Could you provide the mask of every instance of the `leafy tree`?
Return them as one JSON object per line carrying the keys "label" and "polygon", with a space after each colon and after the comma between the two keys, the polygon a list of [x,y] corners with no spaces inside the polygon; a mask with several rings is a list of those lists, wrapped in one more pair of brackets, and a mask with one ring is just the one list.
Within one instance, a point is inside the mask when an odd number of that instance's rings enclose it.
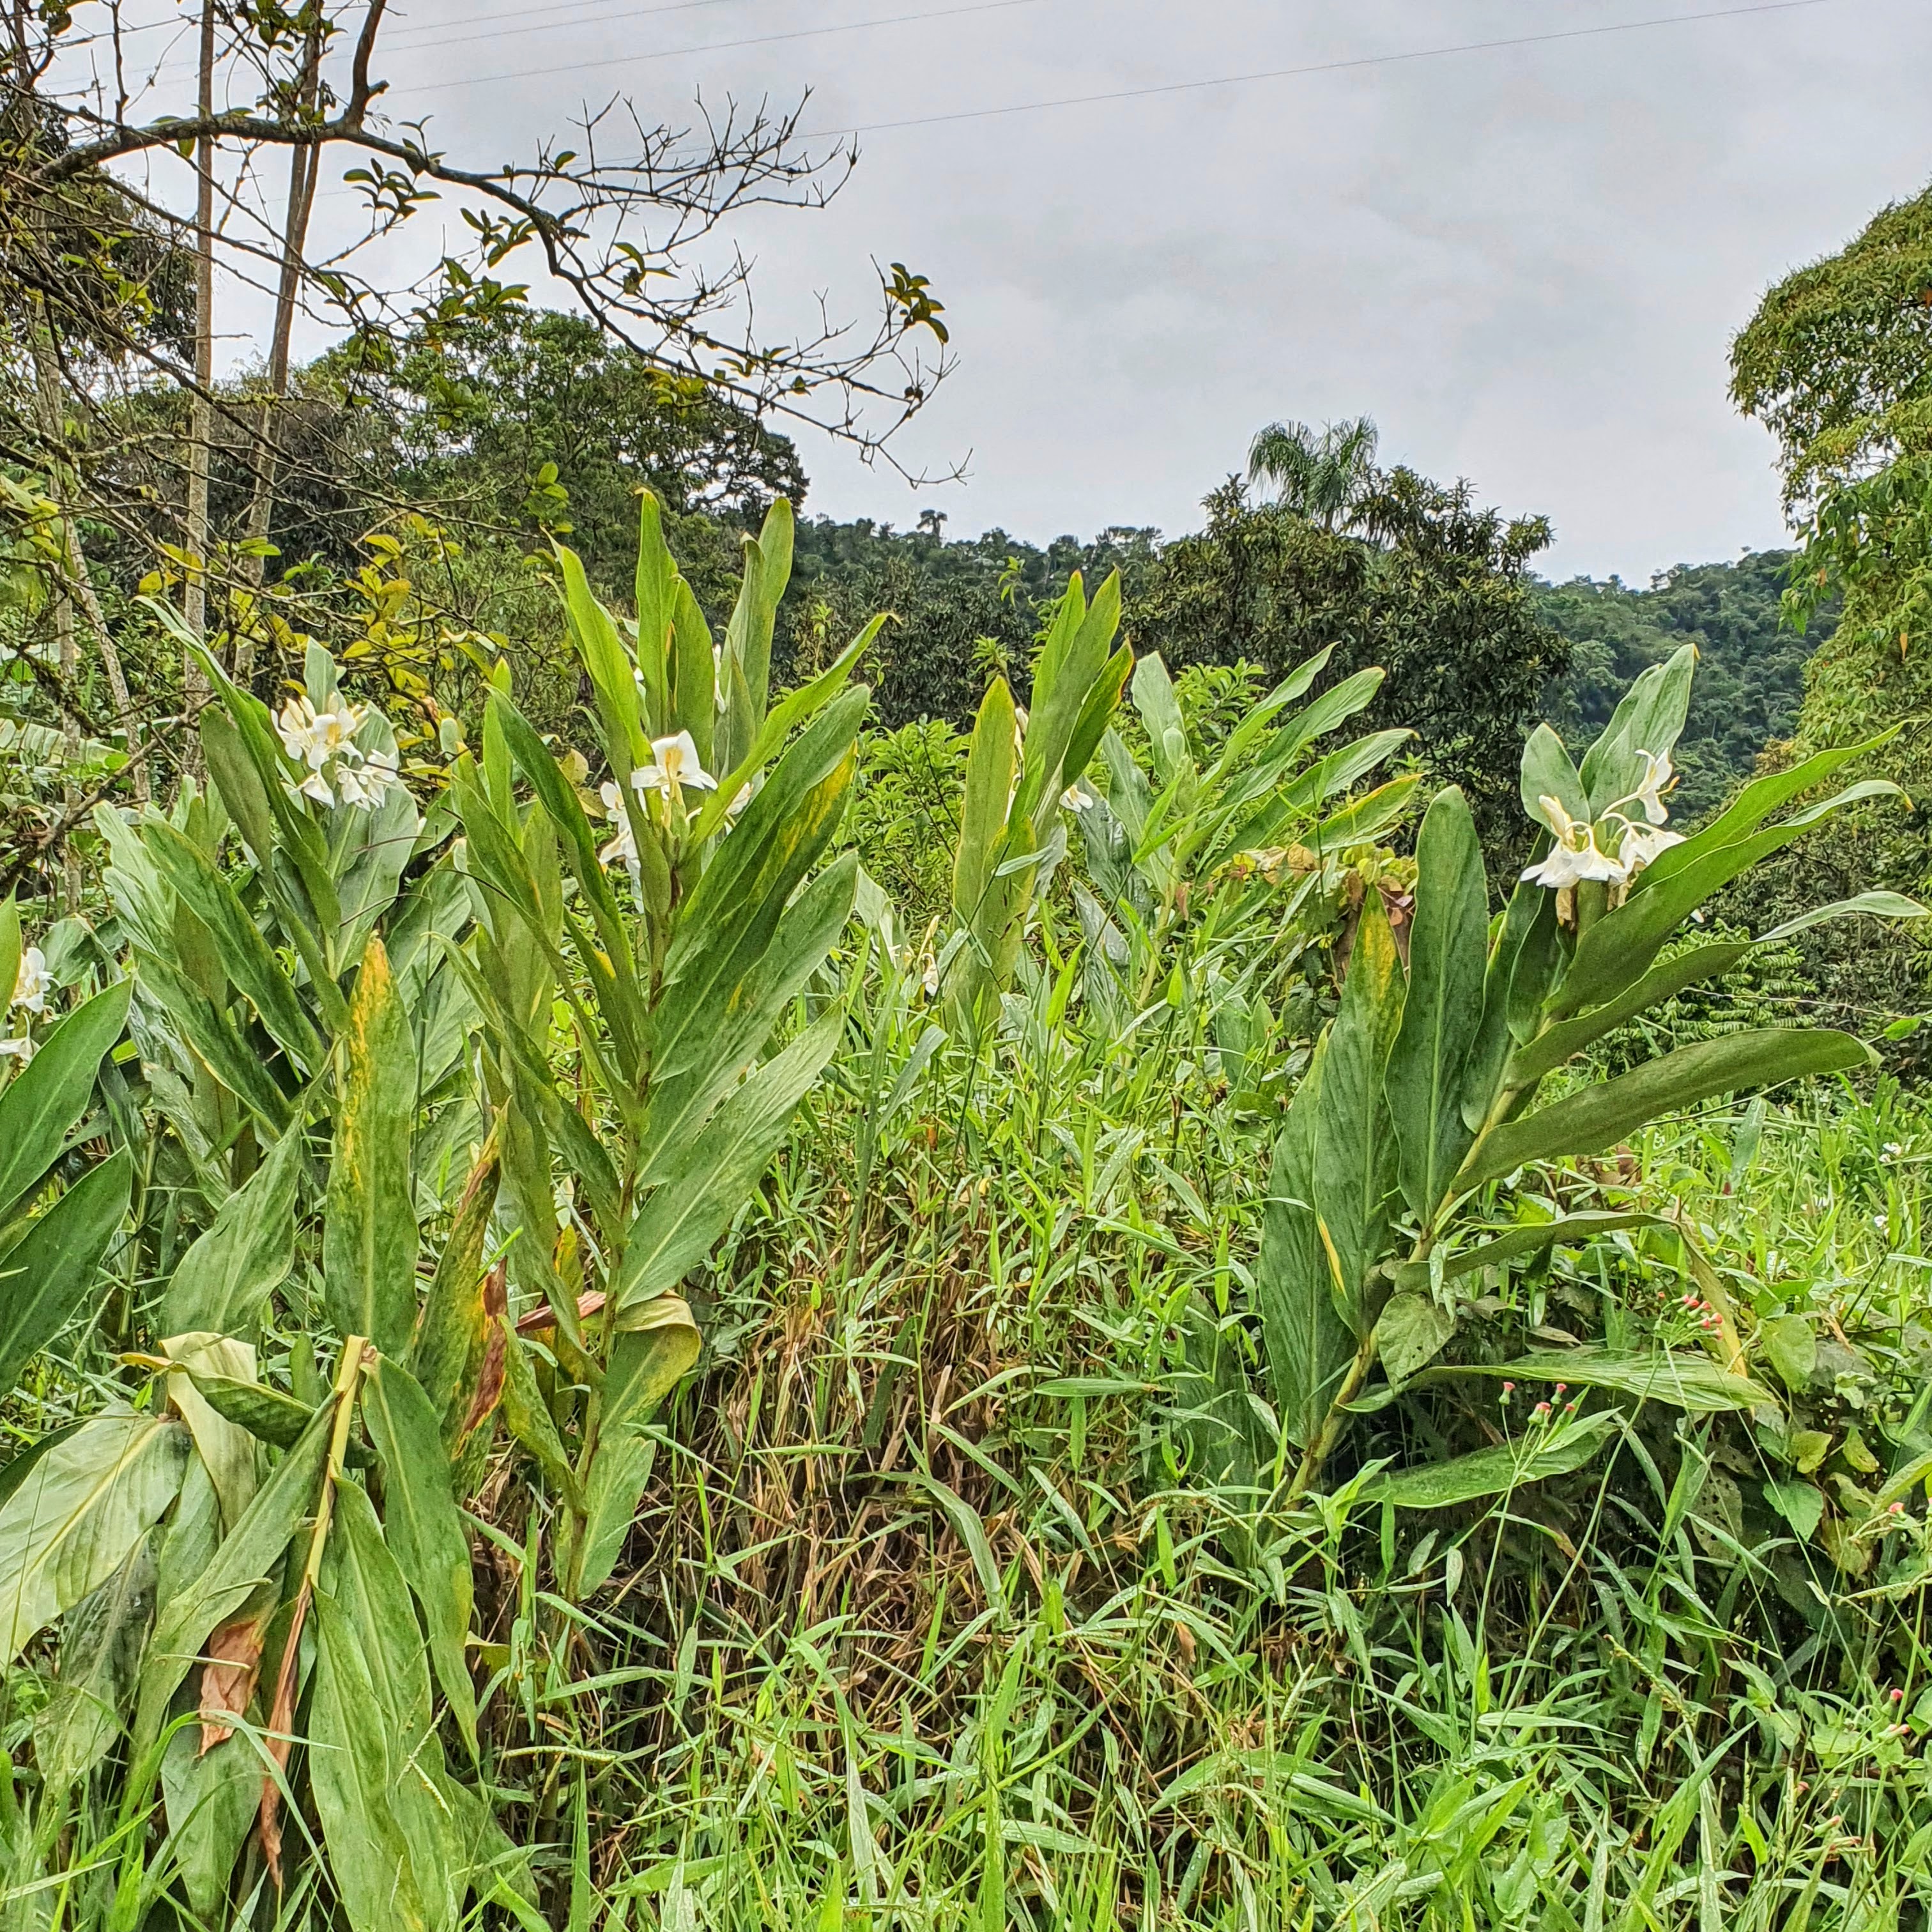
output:
{"label": "leafy tree", "polygon": [[1158,651],[1171,668],[1250,659],[1274,679],[1321,647],[1335,644],[1338,670],[1380,664],[1388,674],[1370,722],[1413,728],[1433,772],[1465,788],[1490,850],[1504,828],[1523,736],[1537,716],[1544,688],[1566,662],[1565,642],[1539,618],[1528,565],[1551,537],[1544,518],[1510,518],[1478,504],[1467,482],[1444,487],[1400,466],[1377,477],[1349,514],[1374,541],[1328,529],[1285,502],[1256,503],[1234,478],[1208,499],[1206,529],[1166,547],[1142,595],[1130,599],[1127,630],[1140,652]]}
{"label": "leafy tree", "polygon": [[1777,437],[1787,505],[1811,507],[1832,490],[1932,442],[1932,187],[1910,200],[1886,206],[1846,248],[1787,277],[1770,290],[1731,347],[1732,398],[1742,410],[1765,423]]}
{"label": "leafy tree", "polygon": [[[1922,890],[1932,871],[1932,826],[1923,809],[1932,776],[1924,723],[1932,705],[1924,649],[1932,605],[1932,188],[1913,200],[1885,208],[1844,248],[1774,286],[1732,346],[1733,398],[1778,435],[1786,502],[1805,517],[1805,546],[1795,570],[1787,608],[1802,627],[1842,598],[1842,616],[1808,667],[1794,752],[1807,756],[1829,742],[1877,741],[1866,769],[1900,784],[1920,807],[1908,814],[1847,814],[1808,855],[1803,877],[1790,860],[1772,871],[1766,886],[1780,904],[1798,903],[1820,870],[1833,881],[1856,878],[1910,892]],[[1901,932],[1876,945],[1808,933],[1807,959],[1828,998],[1867,1018],[1922,1001],[1923,943]]]}
{"label": "leafy tree", "polygon": [[1379,432],[1366,416],[1327,425],[1318,433],[1302,422],[1271,423],[1256,434],[1250,446],[1248,472],[1250,484],[1272,484],[1277,503],[1328,531],[1357,528],[1364,504],[1373,494],[1378,480],[1375,464]]}

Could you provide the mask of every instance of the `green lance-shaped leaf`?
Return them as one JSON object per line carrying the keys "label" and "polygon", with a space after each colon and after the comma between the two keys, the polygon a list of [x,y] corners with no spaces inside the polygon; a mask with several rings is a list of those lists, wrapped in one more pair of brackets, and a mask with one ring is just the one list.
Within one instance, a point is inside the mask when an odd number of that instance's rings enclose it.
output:
{"label": "green lance-shaped leaf", "polygon": [[158,870],[214,937],[224,970],[254,1007],[268,1031],[306,1074],[315,1072],[324,1056],[322,1044],[303,1008],[294,986],[232,887],[196,844],[166,822],[154,821],[143,827],[142,837]]}
{"label": "green lance-shaped leaf", "polygon": [[[884,614],[872,619],[839,659],[814,680],[787,694],[750,735],[750,747],[742,759],[722,776],[715,790],[704,795],[704,802],[691,823],[688,841],[697,844],[721,830],[735,802],[776,755],[793,730],[805,727],[836,700],[848,696],[850,673],[887,620]],[[740,674],[727,661],[733,676],[733,713],[749,705]],[[850,687],[862,703],[869,694],[864,686]]]}
{"label": "green lance-shaped leaf", "polygon": [[130,1156],[124,1150],[86,1174],[0,1255],[0,1395],[10,1391],[26,1364],[99,1295],[101,1264],[128,1204],[133,1170]]}
{"label": "green lance-shaped leaf", "polygon": [[614,1338],[603,1392],[604,1406],[598,1439],[584,1488],[586,1520],[576,1580],[579,1599],[608,1582],[634,1515],[649,1472],[651,1447],[637,1432],[695,1362],[701,1345],[699,1332],[688,1306],[680,1298],[667,1294],[645,1304],[634,1311],[634,1323]]}
{"label": "green lance-shaped leaf", "polygon": [[120,1713],[151,1616],[156,1570],[154,1558],[145,1538],[136,1542],[120,1566],[101,1587],[68,1612],[61,1636],[58,1678],[32,1724],[34,1759],[49,1798],[66,1791],[101,1763],[122,1734]]}
{"label": "green lance-shaped leaf", "polygon": [[230,1881],[236,1858],[257,1817],[263,1781],[262,1760],[252,1738],[238,1734],[203,1750],[200,1726],[189,1724],[175,1732],[165,1749],[160,1774],[168,1827],[167,1846],[191,1905],[203,1924],[224,1923]]}
{"label": "green lance-shaped leaf", "polygon": [[505,1341],[504,1376],[501,1404],[505,1424],[512,1437],[531,1455],[557,1495],[575,1508],[581,1504],[579,1486],[554,1420],[544,1400],[530,1360],[529,1350],[507,1316],[497,1317],[498,1330]]}
{"label": "green lance-shaped leaf", "polygon": [[1011,693],[1004,678],[995,678],[982,702],[971,735],[964,788],[962,824],[956,854],[952,884],[952,910],[958,923],[970,930],[979,916],[989,883],[994,846],[1005,829],[1008,806],[1017,775],[1018,754],[1016,736],[1016,714]]}
{"label": "green lance-shaped leaf", "polygon": [[662,1147],[677,1144],[698,1132],[715,1107],[729,1094],[772,1034],[788,1004],[803,991],[826,957],[852,914],[858,875],[856,855],[848,854],[818,874],[787,908],[770,944],[734,984],[712,988],[704,1008],[676,1016],[686,1022],[674,1033],[667,1021],[653,1076],[648,1121],[640,1142],[640,1157],[649,1162]]}
{"label": "green lance-shaped leaf", "polygon": [[37,1633],[111,1577],[178,1492],[190,1448],[188,1432],[170,1418],[123,1413],[96,1416],[37,1456],[20,1485],[0,1507],[0,1665],[10,1665]]}
{"label": "green lance-shaped leaf", "polygon": [[470,1552],[452,1490],[450,1468],[441,1441],[440,1416],[428,1396],[404,1368],[380,1358],[364,1384],[362,1412],[386,1476],[386,1536],[422,1610],[435,1672],[472,1758],[476,1750],[475,1696],[464,1657],[473,1598]]}
{"label": "green lance-shaped leaf", "polygon": [[1712,942],[1690,950],[1656,964],[1616,998],[1574,1018],[1550,1026],[1515,1048],[1504,1070],[1504,1084],[1516,1090],[1529,1086],[1620,1025],[1690,986],[1727,973],[1751,952],[1754,941]]}
{"label": "green lance-shaped leaf", "polygon": [[599,944],[579,947],[613,1037],[613,1049],[628,1076],[634,1078],[644,1022],[629,940],[606,869],[598,858],[601,844],[574,791],[536,733],[501,694],[492,692],[489,702],[512,756],[563,838],[563,855],[590,914]]}
{"label": "green lance-shaped leaf", "polygon": [[1684,1047],[1607,1082],[1594,1084],[1545,1108],[1494,1129],[1473,1148],[1454,1186],[1462,1193],[1534,1162],[1604,1153],[1652,1120],[1729,1092],[1816,1075],[1860,1069],[1874,1064],[1870,1051],[1851,1035],[1827,1029],[1766,1029],[1739,1034]]}
{"label": "green lance-shaped leaf", "polygon": [[773,502],[757,540],[747,540],[744,546],[745,566],[740,592],[728,628],[726,650],[728,659],[742,674],[754,723],[764,718],[769,697],[770,659],[776,612],[790,576],[794,538],[794,516],[790,502],[782,498]]}
{"label": "green lance-shaped leaf", "polygon": [[647,712],[647,735],[658,735],[668,729],[670,716],[670,650],[679,573],[663,535],[662,510],[655,495],[647,490],[640,492],[639,544],[634,579],[634,608],[637,617],[637,663]]}
{"label": "green lance-shaped leaf", "polygon": [[1472,1138],[1461,1108],[1466,1063],[1481,1024],[1487,951],[1487,896],[1473,818],[1460,789],[1451,786],[1438,793],[1425,815],[1418,842],[1415,912],[1411,934],[1408,982],[1400,1028],[1389,1058],[1386,1091],[1399,1148],[1401,1185],[1411,1210],[1426,1227],[1432,1222]]}
{"label": "green lance-shaped leaf", "polygon": [[200,718],[200,734],[208,772],[221,800],[259,868],[272,865],[273,818],[262,775],[246,748],[236,722],[225,708],[212,705],[203,708]]}
{"label": "green lance-shaped leaf", "polygon": [[1158,653],[1141,657],[1135,664],[1131,682],[1134,705],[1146,728],[1157,782],[1165,786],[1184,766],[1192,763],[1185,724],[1170,678]]}
{"label": "green lance-shaped leaf", "polygon": [[758,1186],[782,1140],[798,1101],[816,1081],[836,1048],[844,1022],[842,1010],[835,1009],[745,1080],[717,1109],[702,1131],[677,1148],[667,1149],[644,1178],[652,1190],[628,1231],[622,1263],[613,1285],[614,1303],[620,1313],[673,1288],[706,1256]]}
{"label": "green lance-shaped leaf", "polygon": [[[16,986],[22,950],[22,938],[19,907],[11,891],[4,902],[0,902],[0,1001],[6,1001]],[[5,1017],[4,1008],[0,1008],[0,1019]]]}
{"label": "green lance-shaped leaf", "polygon": [[1607,808],[1628,799],[1646,775],[1645,754],[1654,759],[1666,757],[1673,751],[1685,722],[1697,654],[1695,646],[1686,644],[1664,664],[1651,666],[1634,681],[1584,760],[1580,776],[1590,801],[1589,818],[1599,819]]}
{"label": "green lance-shaped leaf", "polygon": [[1314,1206],[1316,1138],[1326,1053],[1320,1051],[1296,1092],[1275,1146],[1255,1280],[1255,1293],[1276,1414],[1291,1442],[1305,1450],[1317,1439],[1355,1349],[1354,1340],[1337,1308],[1332,1270]]}
{"label": "green lance-shaped leaf", "polygon": [[295,1254],[296,1192],[302,1163],[302,1132],[292,1127],[274,1146],[254,1174],[222,1205],[214,1222],[182,1255],[163,1297],[160,1333],[170,1336],[196,1331],[241,1335],[258,1324],[268,1295],[287,1278]]}
{"label": "green lance-shaped leaf", "polygon": [[674,728],[689,733],[697,751],[700,766],[708,773],[714,771],[714,740],[718,719],[715,667],[711,632],[689,585],[681,578],[677,581],[671,652],[673,680],[672,715]]}
{"label": "green lance-shaped leaf", "polygon": [[[556,550],[564,584],[566,618],[570,634],[592,682],[607,750],[620,785],[628,785],[632,770],[649,762],[649,743],[632,665],[609,613],[592,592],[580,560],[569,548],[559,544]],[[647,682],[644,697],[656,717],[664,715],[664,657],[661,646],[655,655],[646,650],[638,662]],[[655,692],[650,688],[653,676],[658,680]]]}
{"label": "green lance-shaped leaf", "polygon": [[367,1496],[351,1484],[338,1490],[335,1516],[316,1595],[316,1670],[310,1705],[310,1780],[334,1878],[352,1932],[454,1932],[469,1876],[458,1822],[440,1789],[444,1774],[419,1636],[398,1559],[386,1544]]}
{"label": "green lance-shaped leaf", "polygon": [[1528,1384],[1561,1382],[1571,1388],[1597,1388],[1700,1414],[1778,1408],[1778,1399],[1769,1389],[1747,1376],[1728,1372],[1709,1355],[1700,1352],[1660,1349],[1624,1354],[1592,1347],[1537,1351],[1508,1362],[1460,1365],[1434,1372],[1443,1376],[1478,1376]]}
{"label": "green lance-shaped leaf", "polygon": [[1424,780],[1419,773],[1396,778],[1361,796],[1319,823],[1310,844],[1318,851],[1335,852],[1352,845],[1382,839],[1406,814]]}
{"label": "green lance-shaped leaf", "polygon": [[485,1305],[485,1264],[489,1226],[498,1196],[501,1165],[494,1133],[470,1173],[418,1318],[410,1360],[412,1372],[440,1416],[441,1438],[446,1448],[452,1448],[473,1399],[478,1372],[488,1348],[491,1324]]}
{"label": "green lance-shaped leaf", "polygon": [[1865,742],[1821,752],[1799,764],[1755,778],[1744,787],[1729,806],[1693,836],[1660,854],[1630,883],[1630,896],[1636,898],[1661,886],[1713,850],[1732,845],[1754,833],[1773,811],[1821,786],[1828,778],[1886,744],[1902,728],[1895,726]]}
{"label": "green lance-shaped leaf", "polygon": [[[1510,1228],[1494,1239],[1451,1252],[1438,1248],[1429,1262],[1405,1262],[1389,1266],[1387,1271],[1400,1291],[1426,1293],[1438,1270],[1444,1280],[1537,1255],[1552,1246],[1581,1245],[1615,1232],[1638,1229],[1671,1229],[1677,1225],[1663,1216],[1647,1213],[1592,1210]],[[1467,1228],[1459,1231],[1465,1236],[1486,1231]]]}
{"label": "green lance-shaped leaf", "polygon": [[1474,1452],[1442,1463],[1382,1475],[1371,1480],[1361,1492],[1361,1501],[1411,1508],[1442,1508],[1511,1492],[1530,1483],[1576,1471],[1598,1454],[1606,1436],[1621,1426],[1622,1418],[1610,1410],[1570,1422],[1521,1444],[1504,1444]]}
{"label": "green lance-shaped leaf", "polygon": [[1554,895],[1547,890],[1520,879],[1508,904],[1485,970],[1483,1016],[1463,1070],[1462,1106],[1462,1120],[1472,1134],[1481,1132],[1500,1099],[1513,1038],[1510,1018],[1514,1002],[1531,997],[1526,982],[1539,976],[1538,968],[1555,928]]}
{"label": "green lance-shaped leaf", "polygon": [[[291,1449],[302,1439],[317,1412],[291,1395],[266,1384],[190,1367],[188,1372],[196,1390],[215,1413],[272,1448]],[[373,1460],[368,1450],[352,1438],[346,1444],[345,1459],[350,1468],[368,1468]]]}
{"label": "green lance-shaped leaf", "polygon": [[188,1048],[220,1082],[254,1111],[275,1135],[287,1128],[293,1109],[254,1048],[242,1038],[226,1013],[216,1006],[189,975],[154,952],[137,949],[137,972],[144,994],[165,1009]]}
{"label": "green lance-shaped leaf", "polygon": [[238,1612],[256,1589],[274,1576],[291,1540],[314,1513],[326,1466],[335,1405],[332,1401],[318,1408],[304,1432],[280,1460],[207,1563],[197,1568],[177,1595],[158,1604],[156,1627],[143,1664],[137,1704],[136,1738],[142,1748],[158,1736],[170,1700],[195,1661],[210,1634]]}
{"label": "green lance-shaped leaf", "polygon": [[[0,1226],[5,1223],[28,1194],[42,1182],[92,1098],[99,1063],[122,1034],[129,1006],[132,983],[123,980],[88,1000],[51,1030],[31,1061],[0,1094]],[[0,994],[11,994],[10,983]]]}
{"label": "green lance-shaped leaf", "polygon": [[1556,733],[1546,723],[1539,724],[1526,743],[1520,770],[1520,796],[1525,813],[1533,820],[1547,826],[1550,820],[1543,800],[1552,796],[1570,819],[1586,824],[1592,820],[1588,797],[1580,776]]}
{"label": "green lance-shaped leaf", "polygon": [[1366,896],[1336,1021],[1329,1036],[1321,1081],[1313,1164],[1314,1201],[1334,1270],[1334,1290],[1338,1313],[1357,1338],[1365,1336],[1375,1322],[1369,1272],[1380,1259],[1388,1232],[1389,1201],[1394,1188],[1395,1144],[1384,1094],[1384,1072],[1402,1014],[1404,986],[1399,957],[1380,893],[1372,890]]}
{"label": "green lance-shaped leaf", "polygon": [[416,1314],[415,1273],[418,1233],[411,1184],[410,1143],[416,1105],[416,1058],[407,1018],[395,990],[381,941],[371,938],[364,952],[342,1042],[344,1064],[324,1225],[323,1270],[327,1310],[339,1333],[367,1336],[380,1352],[400,1356],[407,1346]]}

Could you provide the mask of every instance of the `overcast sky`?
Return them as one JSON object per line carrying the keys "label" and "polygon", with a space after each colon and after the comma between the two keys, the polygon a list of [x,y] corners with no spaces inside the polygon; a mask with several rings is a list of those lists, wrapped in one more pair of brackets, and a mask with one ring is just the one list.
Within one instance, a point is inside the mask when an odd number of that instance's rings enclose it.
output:
{"label": "overcast sky", "polygon": [[[502,162],[621,88],[652,118],[681,119],[694,92],[787,100],[810,86],[809,128],[867,128],[858,172],[830,211],[763,218],[745,230],[773,316],[821,289],[843,313],[866,311],[873,260],[902,260],[931,278],[950,322],[959,368],[898,448],[909,466],[968,465],[966,482],[919,490],[823,441],[804,441],[814,511],[911,523],[922,508],[943,508],[954,536],[998,525],[1036,540],[1127,523],[1184,531],[1264,421],[1372,414],[1388,457],[1472,482],[1485,500],[1553,519],[1550,574],[1649,574],[1780,540],[1769,440],[1726,403],[1726,345],[1768,282],[1849,238],[1880,204],[1918,192],[1932,174],[1932,7],[1924,0],[1834,0],[1736,12],[1736,0],[419,0],[398,17],[385,68],[398,115],[428,114],[431,138],[454,158]],[[1205,87],[1174,85],[1347,62],[1364,64]],[[1010,112],[982,112],[1103,94],[1128,97]],[[1566,32],[1535,44],[1431,51]],[[436,245],[434,214],[414,246]]]}

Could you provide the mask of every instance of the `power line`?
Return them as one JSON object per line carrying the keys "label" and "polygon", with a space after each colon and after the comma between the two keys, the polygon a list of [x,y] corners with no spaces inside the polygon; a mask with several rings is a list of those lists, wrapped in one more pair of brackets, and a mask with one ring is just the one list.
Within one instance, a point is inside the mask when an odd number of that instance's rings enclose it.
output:
{"label": "power line", "polygon": [[[454,90],[508,81],[526,81],[584,72],[594,68],[628,66],[687,56],[1047,4],[1047,0],[974,0],[974,3],[922,11],[617,56],[598,62],[577,62],[546,68],[529,69],[411,86],[411,95]],[[723,4],[724,0],[680,0],[676,5],[646,7],[629,14],[509,31],[540,32],[585,26],[602,26],[698,5]],[[495,40],[502,34],[482,34],[422,41],[395,50],[401,53],[426,51],[478,40]],[[181,78],[191,69],[158,69],[154,78]]]}
{"label": "power line", "polygon": [[458,89],[508,81],[526,81],[583,72],[590,69],[625,67],[658,61],[917,22],[988,13],[1043,4],[1045,0],[974,0],[974,3],[929,10],[745,38],[739,39],[621,56],[597,62],[580,62],[552,68],[462,78],[412,87],[412,94]]}
{"label": "power line", "polygon": [[[517,19],[615,4],[615,0],[548,0],[548,4],[508,9],[490,14],[470,14],[454,20],[399,26],[396,33],[429,37],[416,44],[434,44],[435,32],[441,27],[470,26],[494,20]],[[625,19],[688,10],[728,4],[744,4],[744,0],[666,0],[664,4],[638,8],[615,18]],[[192,19],[172,18],[143,22],[120,28],[118,39],[124,40],[152,32],[194,28]],[[66,50],[114,41],[117,37],[112,31],[98,31],[68,38],[62,44]],[[557,23],[562,26],[599,24],[595,19],[581,22]],[[394,45],[393,39],[385,39],[383,46]]]}
{"label": "power line", "polygon": [[[482,40],[493,40],[515,34],[567,30],[574,27],[620,24],[644,18],[730,4],[744,4],[744,0],[668,0],[668,3],[632,8],[616,14],[593,15],[578,20],[544,22],[537,25],[506,27],[494,32],[441,38],[436,29],[451,26],[466,27],[502,20],[529,20],[532,16],[614,4],[615,0],[554,0],[554,4],[537,7],[515,8],[492,14],[470,14],[456,20],[398,28],[396,37],[384,40],[383,46],[398,51],[410,51],[421,47],[459,45]],[[423,37],[412,40],[404,38],[412,34]]]}
{"label": "power line", "polygon": [[1755,3],[1672,15],[1281,68],[980,109],[965,110],[896,121],[812,132],[800,138],[821,140],[1088,105],[1101,104],[1267,81],[1323,74],[1464,54],[1487,52],[1742,16],[1778,13],[1832,4],[1833,0],[1755,0]]}

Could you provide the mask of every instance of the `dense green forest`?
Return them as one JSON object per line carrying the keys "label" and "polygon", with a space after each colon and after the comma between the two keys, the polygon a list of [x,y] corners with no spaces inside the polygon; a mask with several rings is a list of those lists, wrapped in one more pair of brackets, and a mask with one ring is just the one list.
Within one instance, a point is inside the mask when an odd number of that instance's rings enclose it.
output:
{"label": "dense green forest", "polygon": [[1682,808],[1695,816],[1710,809],[1752,768],[1765,748],[1793,736],[1802,699],[1805,663],[1832,628],[1835,610],[1824,607],[1801,635],[1784,620],[1780,602],[1789,584],[1792,552],[1772,550],[1748,554],[1736,562],[1678,566],[1659,574],[1647,590],[1582,579],[1539,586],[1536,601],[1541,618],[1570,642],[1569,666],[1546,698],[1544,714],[1571,745],[1582,744],[1602,728],[1630,680],[1688,640],[1700,651],[1699,678],[1678,758]]}
{"label": "dense green forest", "polygon": [[[0,64],[0,1932],[1919,1932],[1931,1910],[1932,1106],[1924,1089],[1924,614],[1932,590],[1932,192],[1770,291],[1732,344],[1734,400],[1775,434],[1796,550],[1667,570],[1650,586],[1544,581],[1548,519],[1384,458],[1372,420],[1262,425],[1187,532],[948,541],[938,506],[897,529],[812,516],[808,471],[826,436],[877,457],[956,367],[940,292],[895,261],[807,340],[761,337],[741,218],[819,206],[850,165],[766,112],[581,132],[498,165],[429,150],[387,89],[382,7],[184,7],[202,66],[153,104],[64,83],[149,21],[108,0],[14,11]],[[318,254],[308,230],[323,170],[362,199],[372,238],[440,235],[425,278],[400,284],[392,248]],[[274,296],[257,366],[220,368],[238,277]],[[130,185],[165,162],[193,183],[191,215]],[[290,350],[304,307],[334,334],[306,366]],[[540,260],[568,310],[506,278]]]}

